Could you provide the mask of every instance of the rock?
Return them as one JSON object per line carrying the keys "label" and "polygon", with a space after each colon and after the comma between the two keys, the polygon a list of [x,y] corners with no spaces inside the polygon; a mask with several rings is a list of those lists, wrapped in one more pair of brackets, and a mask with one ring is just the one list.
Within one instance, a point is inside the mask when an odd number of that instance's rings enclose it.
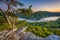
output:
{"label": "rock", "polygon": [[[0,32],[0,40],[60,40],[60,36],[59,36],[52,34],[45,38],[39,37],[38,37],[32,33],[30,32],[24,32],[24,29],[25,31],[27,27],[23,27],[25,28],[21,28],[16,30],[16,29],[9,31],[4,31]],[[13,31],[13,32],[12,33],[12,31]]]}
{"label": "rock", "polygon": [[24,34],[20,40],[41,40],[45,39],[41,37],[40,39],[40,37],[36,37],[33,33],[29,32],[28,32]]}
{"label": "rock", "polygon": [[59,36],[52,34],[53,35],[49,35],[45,40],[60,40],[60,36]]}
{"label": "rock", "polygon": [[18,34],[20,34],[20,33],[25,31],[27,28],[28,27],[23,27],[16,30],[17,35]]}
{"label": "rock", "polygon": [[35,36],[33,33],[29,32],[28,32],[22,36],[20,40],[60,40],[60,36],[59,36],[52,34],[45,38]]}

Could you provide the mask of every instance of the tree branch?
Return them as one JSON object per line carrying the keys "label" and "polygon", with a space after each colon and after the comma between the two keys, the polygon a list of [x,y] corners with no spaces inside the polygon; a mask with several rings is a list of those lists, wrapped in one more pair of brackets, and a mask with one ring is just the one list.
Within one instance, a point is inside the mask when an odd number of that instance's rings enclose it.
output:
{"label": "tree branch", "polygon": [[0,0],[0,2],[2,2],[6,4],[9,4],[5,1],[3,0]]}
{"label": "tree branch", "polygon": [[4,13],[2,9],[0,8],[1,13],[2,11],[1,15],[4,16]]}

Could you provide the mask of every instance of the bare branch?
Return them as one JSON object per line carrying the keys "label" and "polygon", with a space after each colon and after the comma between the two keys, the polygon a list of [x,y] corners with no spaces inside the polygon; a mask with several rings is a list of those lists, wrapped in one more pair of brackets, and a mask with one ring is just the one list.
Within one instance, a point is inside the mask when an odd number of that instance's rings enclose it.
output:
{"label": "bare branch", "polygon": [[8,3],[6,1],[2,0],[0,0],[0,2],[5,3],[7,6]]}
{"label": "bare branch", "polygon": [[1,15],[4,16],[4,13],[2,9],[0,8],[1,13],[2,11]]}

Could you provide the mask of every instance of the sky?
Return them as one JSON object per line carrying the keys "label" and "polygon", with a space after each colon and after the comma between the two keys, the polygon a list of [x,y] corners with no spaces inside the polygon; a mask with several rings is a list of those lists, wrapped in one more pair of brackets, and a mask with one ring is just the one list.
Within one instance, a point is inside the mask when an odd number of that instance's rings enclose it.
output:
{"label": "sky", "polygon": [[[25,8],[27,8],[31,5],[32,5],[32,9],[34,12],[37,11],[43,11],[56,12],[60,12],[60,0],[17,0],[22,3],[23,3]],[[6,9],[7,8],[4,4],[0,4],[0,8]]]}
{"label": "sky", "polygon": [[21,2],[26,6],[24,7],[30,7],[28,6],[32,5],[32,10],[35,11],[43,11],[56,12],[60,12],[60,0],[18,0]]}

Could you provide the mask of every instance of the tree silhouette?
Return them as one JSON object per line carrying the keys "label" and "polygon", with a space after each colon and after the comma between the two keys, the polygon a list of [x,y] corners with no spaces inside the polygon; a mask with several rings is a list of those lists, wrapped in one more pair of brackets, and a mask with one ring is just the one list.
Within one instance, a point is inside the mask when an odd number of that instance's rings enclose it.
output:
{"label": "tree silhouette", "polygon": [[31,5],[30,4],[29,8],[24,9],[26,8],[18,9],[19,13],[21,10],[21,13],[27,16],[31,15],[33,12],[31,8],[33,6]]}
{"label": "tree silhouette", "polygon": [[[0,8],[0,11],[3,13],[0,13],[1,16],[5,19],[6,23],[7,23],[11,26],[14,26],[15,24],[15,16],[16,18],[15,14],[18,12],[16,12],[18,4],[19,6],[23,6],[25,5],[21,3],[17,0],[0,0],[0,4],[1,4],[3,3],[7,5],[7,9],[5,11],[1,9],[3,8]],[[15,8],[16,8],[16,9],[15,10]]]}

